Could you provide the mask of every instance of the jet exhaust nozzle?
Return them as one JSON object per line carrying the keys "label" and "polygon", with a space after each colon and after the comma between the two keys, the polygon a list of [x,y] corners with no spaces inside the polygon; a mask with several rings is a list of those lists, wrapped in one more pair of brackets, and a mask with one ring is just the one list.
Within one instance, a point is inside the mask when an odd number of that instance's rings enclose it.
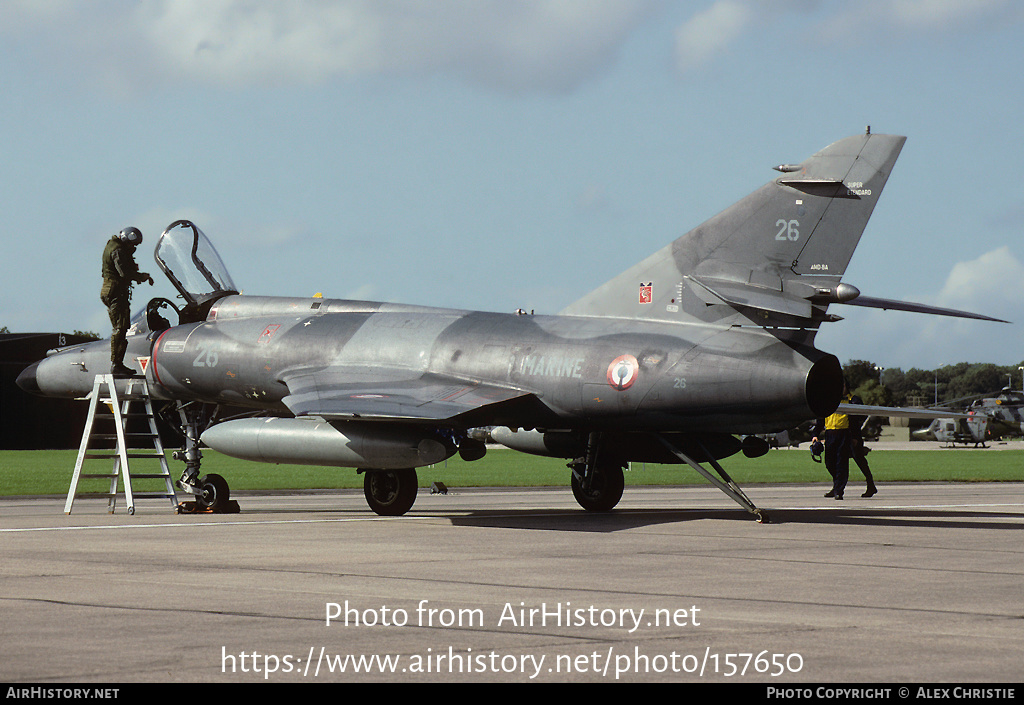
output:
{"label": "jet exhaust nozzle", "polygon": [[805,385],[805,393],[808,406],[816,418],[825,417],[835,412],[842,400],[843,390],[843,376],[842,365],[835,356],[827,354],[814,363],[807,375]]}

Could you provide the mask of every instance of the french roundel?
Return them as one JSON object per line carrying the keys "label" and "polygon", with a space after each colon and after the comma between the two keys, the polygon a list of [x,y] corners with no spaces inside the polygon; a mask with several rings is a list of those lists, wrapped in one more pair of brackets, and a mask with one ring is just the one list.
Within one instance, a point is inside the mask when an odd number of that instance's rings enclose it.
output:
{"label": "french roundel", "polygon": [[627,389],[633,385],[637,378],[639,370],[639,366],[635,357],[629,354],[625,354],[620,356],[611,362],[608,368],[607,375],[607,379],[610,386],[618,391],[622,391]]}

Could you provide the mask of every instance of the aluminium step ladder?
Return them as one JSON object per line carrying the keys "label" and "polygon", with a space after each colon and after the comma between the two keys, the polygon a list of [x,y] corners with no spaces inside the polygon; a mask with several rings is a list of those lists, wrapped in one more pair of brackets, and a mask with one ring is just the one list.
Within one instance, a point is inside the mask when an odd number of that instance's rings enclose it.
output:
{"label": "aluminium step ladder", "polygon": [[[139,376],[116,380],[112,374],[95,375],[86,423],[65,507],[65,513],[70,515],[80,479],[105,478],[110,479],[109,490],[105,495],[108,499],[108,512],[113,513],[116,505],[118,478],[122,480],[129,515],[135,513],[135,500],[139,498],[167,498],[176,512],[178,505],[175,489],[157,427],[146,378]],[[133,492],[132,479],[163,479],[165,491],[149,492]],[[111,472],[99,474],[82,472],[84,460],[114,459]],[[141,473],[130,471],[129,459],[142,459],[159,462],[159,472]],[[148,431],[126,431],[125,425],[130,419],[148,419]],[[118,395],[117,381],[125,382],[125,394]],[[104,448],[91,448],[93,441],[103,442]],[[112,425],[112,429],[98,429],[101,424]],[[130,439],[133,447],[127,446]]]}

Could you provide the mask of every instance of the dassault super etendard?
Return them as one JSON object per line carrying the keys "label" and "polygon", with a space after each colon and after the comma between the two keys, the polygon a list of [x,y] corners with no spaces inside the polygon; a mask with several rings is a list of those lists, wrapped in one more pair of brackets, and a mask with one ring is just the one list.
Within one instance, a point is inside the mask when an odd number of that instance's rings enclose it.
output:
{"label": "dassault super etendard", "polygon": [[[831,304],[851,304],[996,320],[974,314],[868,297],[841,280],[906,138],[869,132],[836,142],[802,162],[774,167],[780,174],[743,199],[554,315],[508,314],[345,300],[241,296],[210,242],[192,222],[180,220],[167,227],[156,246],[155,259],[183,300],[154,299],[134,318],[126,361],[147,378],[153,396],[176,406],[185,442],[181,455],[187,465],[178,485],[212,508],[227,501],[228,485],[219,475],[200,476],[200,442],[229,455],[255,461],[352,467],[364,474],[365,497],[375,513],[400,516],[412,507],[417,493],[416,468],[459,455],[469,461],[483,457],[486,438],[520,451],[568,459],[573,494],[584,509],[604,512],[615,507],[624,490],[623,467],[630,461],[688,464],[762,521],[766,516],[731,479],[718,461],[741,451],[754,457],[767,451],[767,444],[753,435],[773,432],[834,412],[841,403],[842,371],[838,358],[813,346],[819,325],[840,319],[827,311]],[[25,370],[17,381],[24,389],[44,395],[82,397],[91,391],[95,374],[107,371],[109,343],[104,341],[57,350]],[[251,414],[217,422],[219,407],[246,408]]]}

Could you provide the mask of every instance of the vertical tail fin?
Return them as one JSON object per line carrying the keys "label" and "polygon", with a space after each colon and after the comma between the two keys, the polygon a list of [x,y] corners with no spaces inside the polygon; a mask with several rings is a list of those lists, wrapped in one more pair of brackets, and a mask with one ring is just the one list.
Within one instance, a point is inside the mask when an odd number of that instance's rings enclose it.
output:
{"label": "vertical tail fin", "polygon": [[864,134],[840,140],[798,164],[775,167],[782,175],[566,308],[562,314],[623,317],[672,321],[720,321],[735,317],[753,319],[764,325],[815,327],[826,318],[826,304],[854,297],[858,291],[840,282],[906,138],[901,136]]}

